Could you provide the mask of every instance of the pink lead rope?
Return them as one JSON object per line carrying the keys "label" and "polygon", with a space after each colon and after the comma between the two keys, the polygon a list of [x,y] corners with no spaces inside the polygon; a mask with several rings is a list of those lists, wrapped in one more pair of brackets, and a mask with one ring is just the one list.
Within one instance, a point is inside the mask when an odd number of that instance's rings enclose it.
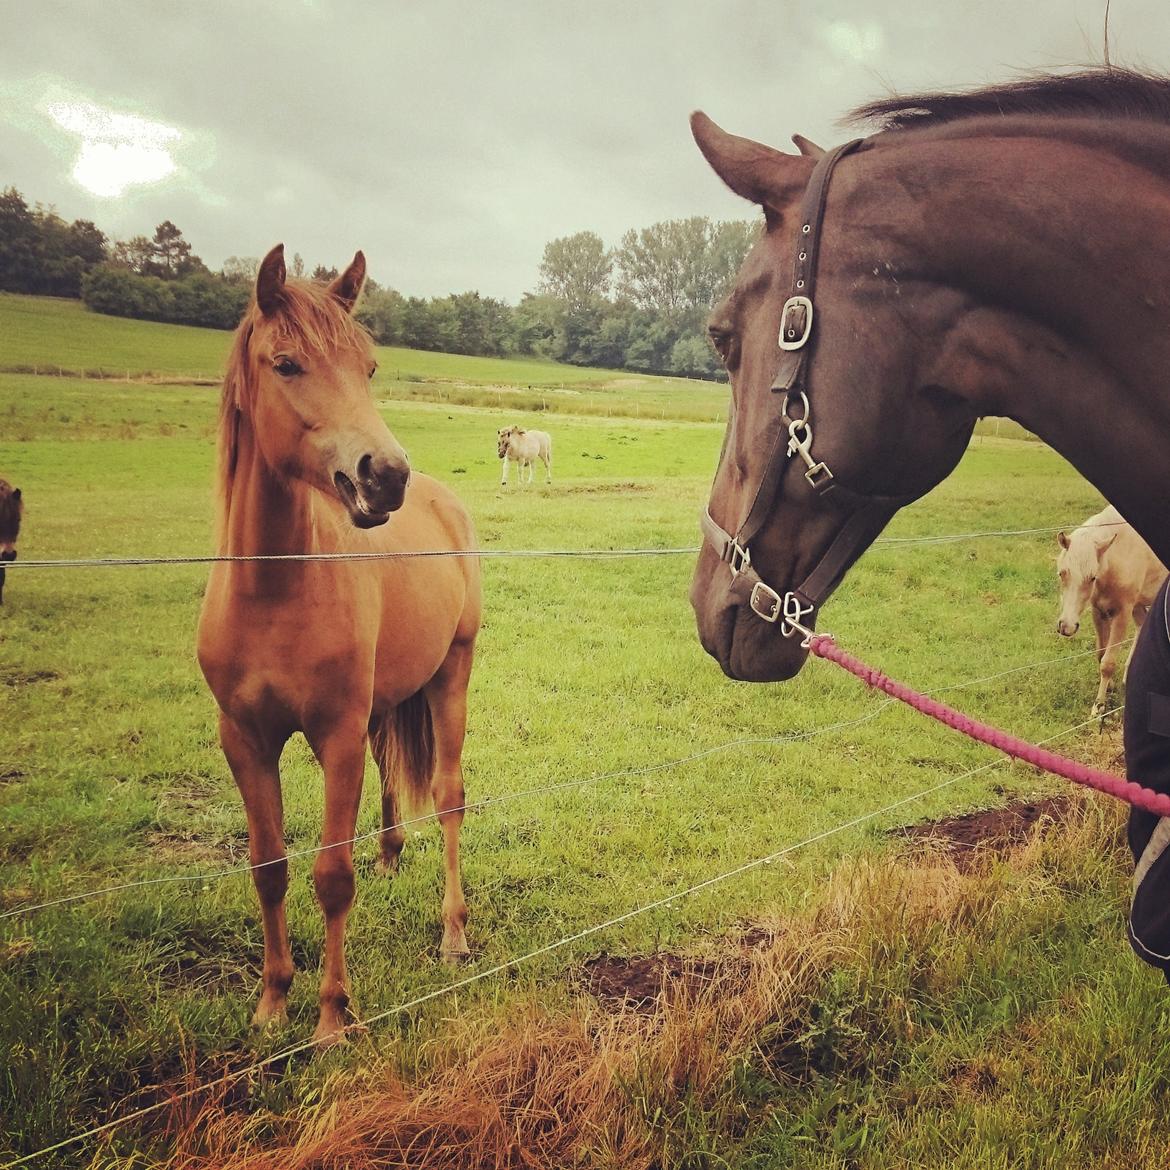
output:
{"label": "pink lead rope", "polygon": [[810,633],[807,644],[810,651],[817,656],[837,664],[870,686],[878,689],[946,725],[1027,763],[1104,793],[1161,817],[1170,816],[1170,797],[1118,776],[1066,758],[978,721],[893,679],[842,650],[830,635]]}

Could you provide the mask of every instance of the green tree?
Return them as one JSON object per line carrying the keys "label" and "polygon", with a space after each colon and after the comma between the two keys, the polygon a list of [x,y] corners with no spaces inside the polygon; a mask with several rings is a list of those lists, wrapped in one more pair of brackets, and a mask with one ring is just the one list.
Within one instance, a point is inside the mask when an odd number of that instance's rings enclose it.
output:
{"label": "green tree", "polygon": [[539,273],[540,291],[564,301],[573,309],[579,309],[595,298],[605,296],[608,290],[613,261],[601,238],[594,232],[584,231],[550,241],[545,247]]}
{"label": "green tree", "polygon": [[29,291],[36,279],[37,271],[38,233],[35,216],[16,187],[9,187],[0,194],[0,290],[16,292]]}
{"label": "green tree", "polygon": [[[172,221],[164,220],[156,229],[151,242],[155,273],[165,279],[174,279],[191,270],[195,265],[197,258],[192,256],[191,246],[184,238],[181,230]],[[202,262],[198,260],[198,266],[202,268]]]}
{"label": "green tree", "polygon": [[616,253],[618,294],[638,307],[658,313],[676,329],[694,331],[717,298],[723,294],[759,229],[749,223],[713,223],[704,216],[664,222],[626,232]]}
{"label": "green tree", "polygon": [[249,285],[254,285],[261,260],[257,257],[246,257],[230,256],[225,260],[221,270],[221,276],[230,283],[237,283]]}

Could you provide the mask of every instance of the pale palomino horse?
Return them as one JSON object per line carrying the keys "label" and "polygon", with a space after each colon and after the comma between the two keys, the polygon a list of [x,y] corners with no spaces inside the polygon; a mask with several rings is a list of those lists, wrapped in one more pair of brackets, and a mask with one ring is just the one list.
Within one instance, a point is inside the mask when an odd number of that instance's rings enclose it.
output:
{"label": "pale palomino horse", "polygon": [[[1109,506],[1090,518],[1070,535],[1060,531],[1057,564],[1061,595],[1061,606],[1057,624],[1058,633],[1069,638],[1077,632],[1085,606],[1091,604],[1099,665],[1099,686],[1091,714],[1103,716],[1115,673],[1118,654],[1131,619],[1139,630],[1168,570],[1114,506]],[[1126,671],[1137,641],[1134,636],[1126,663]]]}
{"label": "pale palomino horse", "polygon": [[[518,426],[510,426],[498,430],[498,455],[502,462],[502,472],[501,485],[507,485],[509,461],[514,461],[518,463],[519,480],[520,484],[533,482],[535,460],[539,458],[544,463],[546,470],[546,483],[551,483],[552,442],[549,433],[537,430],[527,430]],[[524,480],[524,472],[527,467],[528,479]]]}
{"label": "pale palomino horse", "polygon": [[[444,836],[443,957],[453,960],[468,955],[457,847],[465,802],[461,766],[468,684],[480,615],[479,571],[470,516],[449,489],[412,468],[376,408],[368,385],[376,366],[370,340],[351,315],[366,272],[361,252],[330,286],[287,279],[280,245],[261,262],[254,297],[236,333],[222,395],[219,431],[219,552],[227,558],[211,569],[199,626],[198,659],[219,707],[220,741],[245,805],[254,882],[260,899],[264,946],[261,996],[252,1021],[259,1025],[283,1018],[294,970],[284,905],[288,881],[279,762],[286,741],[301,731],[324,770],[324,821],[312,879],[326,921],[316,1042],[335,1043],[353,1022],[343,934],[355,892],[353,845],[367,754],[372,752],[383,781],[379,871],[394,872],[403,843],[402,804],[432,799]],[[368,560],[303,561],[297,554],[385,555]],[[414,557],[423,550],[455,555]]]}

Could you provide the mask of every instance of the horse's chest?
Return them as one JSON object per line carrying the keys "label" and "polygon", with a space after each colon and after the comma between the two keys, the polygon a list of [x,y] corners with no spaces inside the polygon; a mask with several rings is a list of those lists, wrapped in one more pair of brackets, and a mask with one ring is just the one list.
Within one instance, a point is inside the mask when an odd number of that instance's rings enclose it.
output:
{"label": "horse's chest", "polygon": [[338,600],[332,605],[301,606],[292,614],[284,607],[236,601],[230,606],[207,605],[201,624],[198,655],[206,678],[221,707],[232,713],[279,711],[298,716],[339,700],[350,702],[370,693],[373,670],[373,638],[360,636],[362,623],[359,610]]}

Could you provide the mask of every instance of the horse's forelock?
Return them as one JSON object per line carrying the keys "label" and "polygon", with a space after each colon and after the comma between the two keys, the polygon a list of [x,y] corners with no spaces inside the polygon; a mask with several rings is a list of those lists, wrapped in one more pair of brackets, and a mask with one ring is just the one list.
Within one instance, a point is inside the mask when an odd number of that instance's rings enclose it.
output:
{"label": "horse's forelock", "polygon": [[1098,566],[1100,550],[1098,536],[1090,526],[1081,526],[1070,535],[1067,548],[1061,550],[1057,560],[1058,566],[1068,570],[1070,575],[1082,580],[1096,573]]}

